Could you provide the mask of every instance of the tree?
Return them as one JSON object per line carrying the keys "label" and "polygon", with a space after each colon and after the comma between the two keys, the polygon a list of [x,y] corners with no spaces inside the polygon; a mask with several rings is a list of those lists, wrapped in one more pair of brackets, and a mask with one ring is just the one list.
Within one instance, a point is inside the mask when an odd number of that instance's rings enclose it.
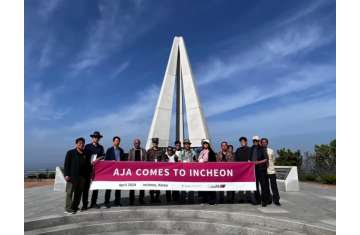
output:
{"label": "tree", "polygon": [[302,164],[302,158],[300,150],[298,150],[294,152],[292,150],[283,148],[278,150],[277,149],[278,158],[276,158],[275,163],[275,165],[284,166],[297,166],[299,170]]}
{"label": "tree", "polygon": [[315,166],[318,171],[322,173],[324,172],[328,173],[329,172],[335,172],[336,170],[336,139],[334,139],[328,144],[315,145],[315,162],[316,166]]}

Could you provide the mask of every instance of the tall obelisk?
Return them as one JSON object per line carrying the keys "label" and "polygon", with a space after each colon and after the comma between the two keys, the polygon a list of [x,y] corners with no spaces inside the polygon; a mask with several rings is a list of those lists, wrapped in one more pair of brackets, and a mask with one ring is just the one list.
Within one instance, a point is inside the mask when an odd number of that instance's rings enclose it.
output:
{"label": "tall obelisk", "polygon": [[192,143],[192,147],[201,147],[201,139],[209,139],[208,131],[206,123],[200,103],[193,76],[183,37],[175,37],[173,43],[159,96],[155,110],[146,145],[146,149],[151,148],[151,139],[155,137],[159,138],[159,147],[167,147],[170,142],[170,136],[172,108],[174,94],[174,90],[176,87],[176,128],[175,139],[180,140],[182,143],[185,136],[184,125],[184,109],[186,113],[188,137]]}

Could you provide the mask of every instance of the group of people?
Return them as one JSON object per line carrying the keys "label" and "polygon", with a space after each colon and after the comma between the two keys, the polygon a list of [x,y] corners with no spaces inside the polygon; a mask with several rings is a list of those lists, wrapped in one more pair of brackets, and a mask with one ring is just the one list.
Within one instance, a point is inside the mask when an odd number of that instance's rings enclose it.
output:
{"label": "group of people", "polygon": [[[64,177],[67,182],[66,187],[66,192],[65,213],[77,213],[80,202],[82,200],[81,212],[90,208],[101,208],[97,203],[98,191],[93,189],[89,206],[89,191],[92,175],[93,164],[98,160],[168,162],[197,162],[201,163],[212,162],[246,162],[250,161],[255,163],[256,183],[256,192],[242,191],[238,192],[239,198],[238,203],[251,203],[255,205],[261,204],[264,207],[272,203],[276,205],[280,206],[280,198],[277,186],[274,165],[275,156],[273,150],[268,147],[269,142],[267,138],[260,139],[257,135],[252,138],[253,145],[248,147],[248,141],[246,137],[239,137],[240,147],[233,151],[233,146],[228,144],[226,141],[221,142],[221,150],[215,153],[207,139],[202,140],[202,148],[192,148],[191,143],[187,138],[183,142],[183,148],[181,141],[175,141],[175,147],[169,146],[165,149],[159,147],[159,138],[152,138],[152,147],[147,150],[141,147],[141,142],[138,138],[133,141],[133,146],[126,155],[124,151],[120,146],[121,138],[117,136],[113,137],[112,147],[108,148],[105,153],[103,146],[99,142],[103,136],[97,131],[90,135],[92,142],[85,145],[85,139],[82,137],[75,139],[76,148],[67,151],[64,164]],[[195,197],[194,191],[166,191],[166,202],[194,203]],[[199,200],[203,203],[207,203],[213,205],[218,201],[220,204],[225,202],[225,192],[218,192],[218,197],[216,191],[202,191],[197,193]],[[151,203],[160,203],[160,190],[150,190],[150,195]],[[231,203],[235,202],[235,191],[226,191],[226,202]],[[114,206],[121,206],[121,190],[115,190],[115,195]],[[111,194],[111,190],[106,190],[105,194],[104,204],[108,209],[111,205],[110,200]],[[129,201],[130,205],[134,205],[135,199],[135,191],[130,189],[129,196]],[[139,196],[139,204],[145,204],[145,191],[140,189]]]}

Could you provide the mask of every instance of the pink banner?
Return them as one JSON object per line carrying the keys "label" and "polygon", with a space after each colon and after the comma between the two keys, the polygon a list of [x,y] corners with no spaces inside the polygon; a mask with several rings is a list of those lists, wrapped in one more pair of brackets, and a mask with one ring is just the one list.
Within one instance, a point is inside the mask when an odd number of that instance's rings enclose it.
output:
{"label": "pink banner", "polygon": [[121,189],[128,190],[132,189],[159,190],[197,190],[202,191],[211,190],[215,191],[248,190],[252,191],[256,189],[255,180],[254,163],[250,162],[232,162],[192,163],[142,162],[132,162],[100,161],[94,165],[94,177],[92,182],[91,189]]}

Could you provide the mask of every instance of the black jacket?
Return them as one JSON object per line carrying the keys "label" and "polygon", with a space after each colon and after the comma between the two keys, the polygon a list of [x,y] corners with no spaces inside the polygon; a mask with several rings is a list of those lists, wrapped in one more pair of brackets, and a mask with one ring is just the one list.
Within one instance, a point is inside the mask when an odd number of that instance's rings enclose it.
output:
{"label": "black jacket", "polygon": [[216,153],[211,149],[210,148],[208,158],[208,162],[216,162],[217,161],[216,157]]}
{"label": "black jacket", "polygon": [[[253,145],[250,149],[250,160],[252,160],[252,156],[253,154],[254,148],[257,148],[257,161],[260,161],[266,159],[268,160],[269,159],[267,153],[264,149],[265,148],[257,147]],[[259,169],[266,170],[268,166],[268,162],[265,163],[256,165],[256,169]]]}
{"label": "black jacket", "polygon": [[102,145],[98,144],[96,145],[98,146],[95,146],[91,143],[85,145],[85,151],[84,149],[85,154],[89,156],[91,159],[91,155],[96,154],[98,158],[102,156],[105,156],[104,149]]}
{"label": "black jacket", "polygon": [[[81,176],[84,177],[90,177],[91,167],[91,165],[90,158],[83,153],[79,153],[76,149],[71,149],[73,150],[69,150],[66,154],[64,165],[64,176],[69,176],[71,177],[71,181],[79,179]],[[81,162],[83,161],[85,162],[82,166]]]}
{"label": "black jacket", "polygon": [[242,146],[244,147],[237,148],[236,152],[235,153],[235,161],[243,162],[247,162],[247,161],[251,160],[250,149],[250,147],[246,146]]}
{"label": "black jacket", "polygon": [[[105,159],[103,160],[116,160],[115,156],[115,152],[114,147],[109,147],[111,148],[108,148],[105,155]],[[121,148],[119,148],[120,152],[120,161],[124,161],[128,159],[125,159],[125,155],[123,149]]]}

